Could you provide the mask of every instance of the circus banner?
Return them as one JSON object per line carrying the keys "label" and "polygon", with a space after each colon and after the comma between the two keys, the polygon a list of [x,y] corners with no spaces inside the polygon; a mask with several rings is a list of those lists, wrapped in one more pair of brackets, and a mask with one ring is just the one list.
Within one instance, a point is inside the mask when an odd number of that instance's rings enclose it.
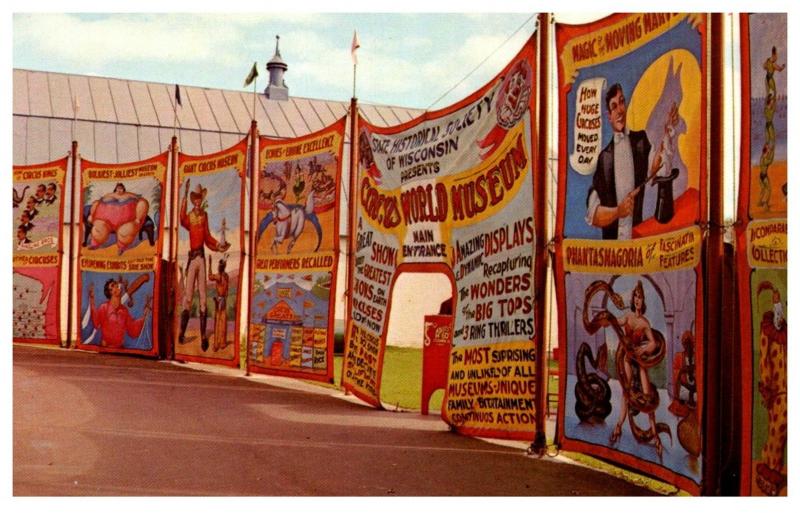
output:
{"label": "circus banner", "polygon": [[168,154],[164,153],[144,161],[121,164],[104,164],[82,160],[80,179],[81,200],[80,207],[81,223],[78,260],[79,327],[80,331],[78,347],[90,350],[155,355],[159,352],[157,340],[160,285],[160,266],[163,241],[165,202],[165,184]]}
{"label": "circus banner", "polygon": [[234,366],[239,365],[239,293],[241,289],[245,176],[247,163],[247,138],[232,147],[212,155],[194,156],[179,153],[177,169],[179,186],[177,191],[178,199],[177,277],[174,292],[176,311],[174,330],[176,359]]}
{"label": "circus banner", "polygon": [[13,167],[13,202],[12,231],[15,235],[12,241],[13,255],[13,307],[12,321],[14,342],[60,343],[60,292],[62,253],[63,197],[68,157],[45,164]]}
{"label": "circus banner", "polygon": [[788,96],[786,71],[787,55],[787,15],[779,13],[741,14],[742,112],[742,131],[740,189],[737,230],[737,255],[741,339],[743,429],[741,491],[743,495],[787,496],[787,446],[788,424],[787,412],[788,306],[787,254],[788,244],[787,199],[787,110]]}
{"label": "circus banner", "polygon": [[674,484],[693,493],[699,493],[702,478],[703,330],[701,263],[702,225],[705,220],[706,132],[706,15],[645,13],[616,14],[587,25],[556,25],[557,56],[559,77],[559,185],[556,226],[556,288],[562,358],[559,397],[559,442],[562,447],[616,461]]}
{"label": "circus banner", "polygon": [[353,193],[355,204],[355,265],[351,286],[353,296],[347,324],[346,343],[342,382],[345,388],[372,405],[380,406],[380,383],[393,284],[401,272],[441,272],[451,279],[453,291],[454,328],[442,418],[460,432],[473,435],[533,440],[538,412],[535,403],[535,340],[539,329],[534,324],[533,292],[538,285],[532,279],[535,234],[534,215],[533,184],[542,177],[532,168],[536,158],[534,106],[538,97],[535,35],[497,77],[471,96],[453,106],[421,116],[398,127],[380,128],[359,120],[358,172]]}
{"label": "circus banner", "polygon": [[278,140],[260,137],[260,170],[258,179],[255,263],[250,297],[249,344],[251,371],[325,381],[332,381],[336,273],[339,255],[339,188],[346,117],[329,127],[301,138]]}

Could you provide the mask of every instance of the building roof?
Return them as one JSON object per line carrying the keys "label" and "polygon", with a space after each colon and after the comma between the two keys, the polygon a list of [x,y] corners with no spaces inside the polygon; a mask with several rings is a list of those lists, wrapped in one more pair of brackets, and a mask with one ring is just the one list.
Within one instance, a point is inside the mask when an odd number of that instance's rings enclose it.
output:
{"label": "building roof", "polygon": [[[42,163],[60,158],[68,153],[73,138],[79,142],[79,152],[83,158],[96,162],[117,163],[141,160],[167,150],[176,125],[182,152],[190,154],[209,154],[231,146],[246,136],[250,126],[253,97],[251,92],[181,86],[181,104],[174,116],[174,85],[103,77],[13,69],[13,164],[20,165]],[[290,138],[305,135],[329,125],[347,114],[350,102],[292,97],[285,101],[270,100],[258,93],[256,100],[256,118],[260,133],[269,137]],[[420,115],[424,110],[358,103],[361,113],[372,125],[386,126],[401,124]],[[350,145],[348,127],[345,144]],[[77,115],[72,99],[77,98]]]}

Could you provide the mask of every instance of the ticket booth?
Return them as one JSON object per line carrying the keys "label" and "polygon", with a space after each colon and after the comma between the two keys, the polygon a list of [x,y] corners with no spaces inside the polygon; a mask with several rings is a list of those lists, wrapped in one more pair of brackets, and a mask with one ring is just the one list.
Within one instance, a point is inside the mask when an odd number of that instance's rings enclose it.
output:
{"label": "ticket booth", "polygon": [[452,343],[453,318],[446,306],[447,301],[441,306],[439,315],[426,315],[424,319],[423,344],[423,365],[421,395],[421,413],[425,415],[429,414],[429,404],[432,394],[439,389],[445,389],[448,381],[447,371]]}

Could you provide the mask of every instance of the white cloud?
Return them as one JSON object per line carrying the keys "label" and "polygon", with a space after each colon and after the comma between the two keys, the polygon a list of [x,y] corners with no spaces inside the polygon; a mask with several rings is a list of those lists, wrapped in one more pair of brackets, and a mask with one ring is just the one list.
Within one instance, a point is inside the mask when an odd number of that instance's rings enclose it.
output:
{"label": "white cloud", "polygon": [[122,14],[92,19],[70,14],[53,13],[49,14],[17,15],[14,20],[14,43],[17,48],[27,47],[39,53],[71,63],[99,66],[120,61],[214,63],[221,65],[241,65],[241,48],[246,47],[272,52],[272,34],[266,35],[258,27],[269,26],[282,27],[294,25],[306,27],[326,25],[330,21],[324,17],[308,13],[272,14]]}
{"label": "white cloud", "polygon": [[116,16],[100,20],[84,19],[68,14],[44,14],[21,17],[15,20],[15,45],[19,47],[27,46],[50,58],[81,63],[85,65],[101,65],[114,61],[144,61],[167,62],[178,60],[198,62],[225,56],[227,50],[237,38],[236,33],[222,23],[212,23],[210,19],[199,19],[188,16],[168,16],[156,15]]}

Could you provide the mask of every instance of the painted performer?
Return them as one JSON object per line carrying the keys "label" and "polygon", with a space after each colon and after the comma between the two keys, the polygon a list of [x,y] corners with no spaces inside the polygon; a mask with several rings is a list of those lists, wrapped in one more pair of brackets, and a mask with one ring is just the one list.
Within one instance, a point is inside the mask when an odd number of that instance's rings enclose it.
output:
{"label": "painted performer", "polygon": [[603,239],[628,240],[632,238],[632,229],[643,220],[644,186],[661,167],[662,151],[657,151],[651,160],[651,144],[645,131],[630,131],[627,126],[627,104],[621,85],[615,82],[606,93],[605,102],[608,118],[613,134],[612,139],[600,153],[592,185],[588,192],[586,222],[591,225],[602,229]]}
{"label": "painted performer", "polygon": [[95,328],[102,332],[101,345],[112,348],[123,348],[124,340],[126,334],[130,337],[139,337],[147,317],[152,311],[151,303],[152,297],[148,296],[145,302],[143,314],[139,319],[134,319],[130,314],[122,299],[125,294],[123,281],[111,278],[104,283],[103,291],[107,301],[95,308],[94,286],[90,285],[88,296],[90,304],[91,318]]}
{"label": "painted performer", "polygon": [[56,193],[57,185],[53,182],[47,183],[45,195],[43,200],[46,204],[51,205],[58,199]]}
{"label": "painted performer", "polygon": [[99,199],[92,203],[87,220],[91,227],[89,243],[89,249],[95,249],[101,247],[109,238],[112,234],[116,234],[116,243],[120,255],[134,242],[146,220],[149,209],[149,202],[140,195],[126,191],[125,185],[117,182],[113,192],[106,194]]}
{"label": "painted performer", "polygon": [[[216,252],[224,252],[229,249],[230,243],[221,244],[210,234],[208,216],[203,205],[208,190],[199,184],[190,194],[190,180],[186,179],[185,192],[180,205],[180,225],[189,232],[189,241],[190,247],[185,275],[185,287],[183,294],[182,309],[180,323],[179,343],[185,343],[185,333],[190,316],[190,309],[196,289],[199,293],[199,309],[201,340],[201,347],[204,352],[208,349],[209,343],[206,331],[207,325],[207,289],[205,259],[205,247]],[[193,207],[187,214],[187,204],[190,198]]]}
{"label": "painted performer", "polygon": [[[617,351],[616,366],[623,392],[619,418],[610,437],[610,444],[616,444],[620,439],[624,422],[628,420],[634,437],[640,443],[653,441],[659,458],[663,455],[663,447],[659,435],[662,432],[672,433],[666,424],[656,422],[655,415],[659,402],[658,390],[650,381],[648,370],[664,358],[664,343],[657,341],[650,323],[645,315],[646,305],[643,285],[640,279],[631,294],[630,311],[617,318],[617,323],[623,332]],[[649,421],[649,429],[642,429],[634,422],[634,416],[640,412],[647,414]]]}
{"label": "painted performer", "polygon": [[765,60],[763,67],[766,72],[765,78],[766,96],[764,109],[765,125],[765,141],[759,161],[759,179],[761,188],[759,196],[758,206],[764,207],[766,211],[770,209],[771,184],[769,179],[768,170],[774,159],[776,136],[773,120],[777,105],[777,90],[774,75],[776,71],[783,71],[786,66],[777,64],[777,48],[773,45],[770,57]]}
{"label": "painted performer", "polygon": [[775,71],[783,71],[787,65],[781,65],[777,64],[778,55],[777,53],[777,49],[774,45],[771,50],[771,55],[766,60],[763,65],[764,70],[766,71],[765,82],[767,93],[768,96],[771,91],[773,94],[777,94],[776,84],[774,78]]}
{"label": "painted performer", "polygon": [[208,256],[209,280],[215,283],[216,296],[214,300],[215,311],[214,316],[214,335],[213,350],[216,351],[223,349],[227,346],[227,297],[229,289],[229,276],[226,271],[227,254],[218,261],[218,271],[215,275],[211,271],[213,268],[211,255]]}
{"label": "painted performer", "polygon": [[761,451],[761,460],[756,466],[756,484],[766,495],[777,496],[786,485],[785,455],[788,431],[787,370],[788,331],[779,290],[767,280],[759,284],[757,295],[764,291],[772,291],[772,310],[763,313],[760,328],[758,391],[768,416],[766,441]]}

